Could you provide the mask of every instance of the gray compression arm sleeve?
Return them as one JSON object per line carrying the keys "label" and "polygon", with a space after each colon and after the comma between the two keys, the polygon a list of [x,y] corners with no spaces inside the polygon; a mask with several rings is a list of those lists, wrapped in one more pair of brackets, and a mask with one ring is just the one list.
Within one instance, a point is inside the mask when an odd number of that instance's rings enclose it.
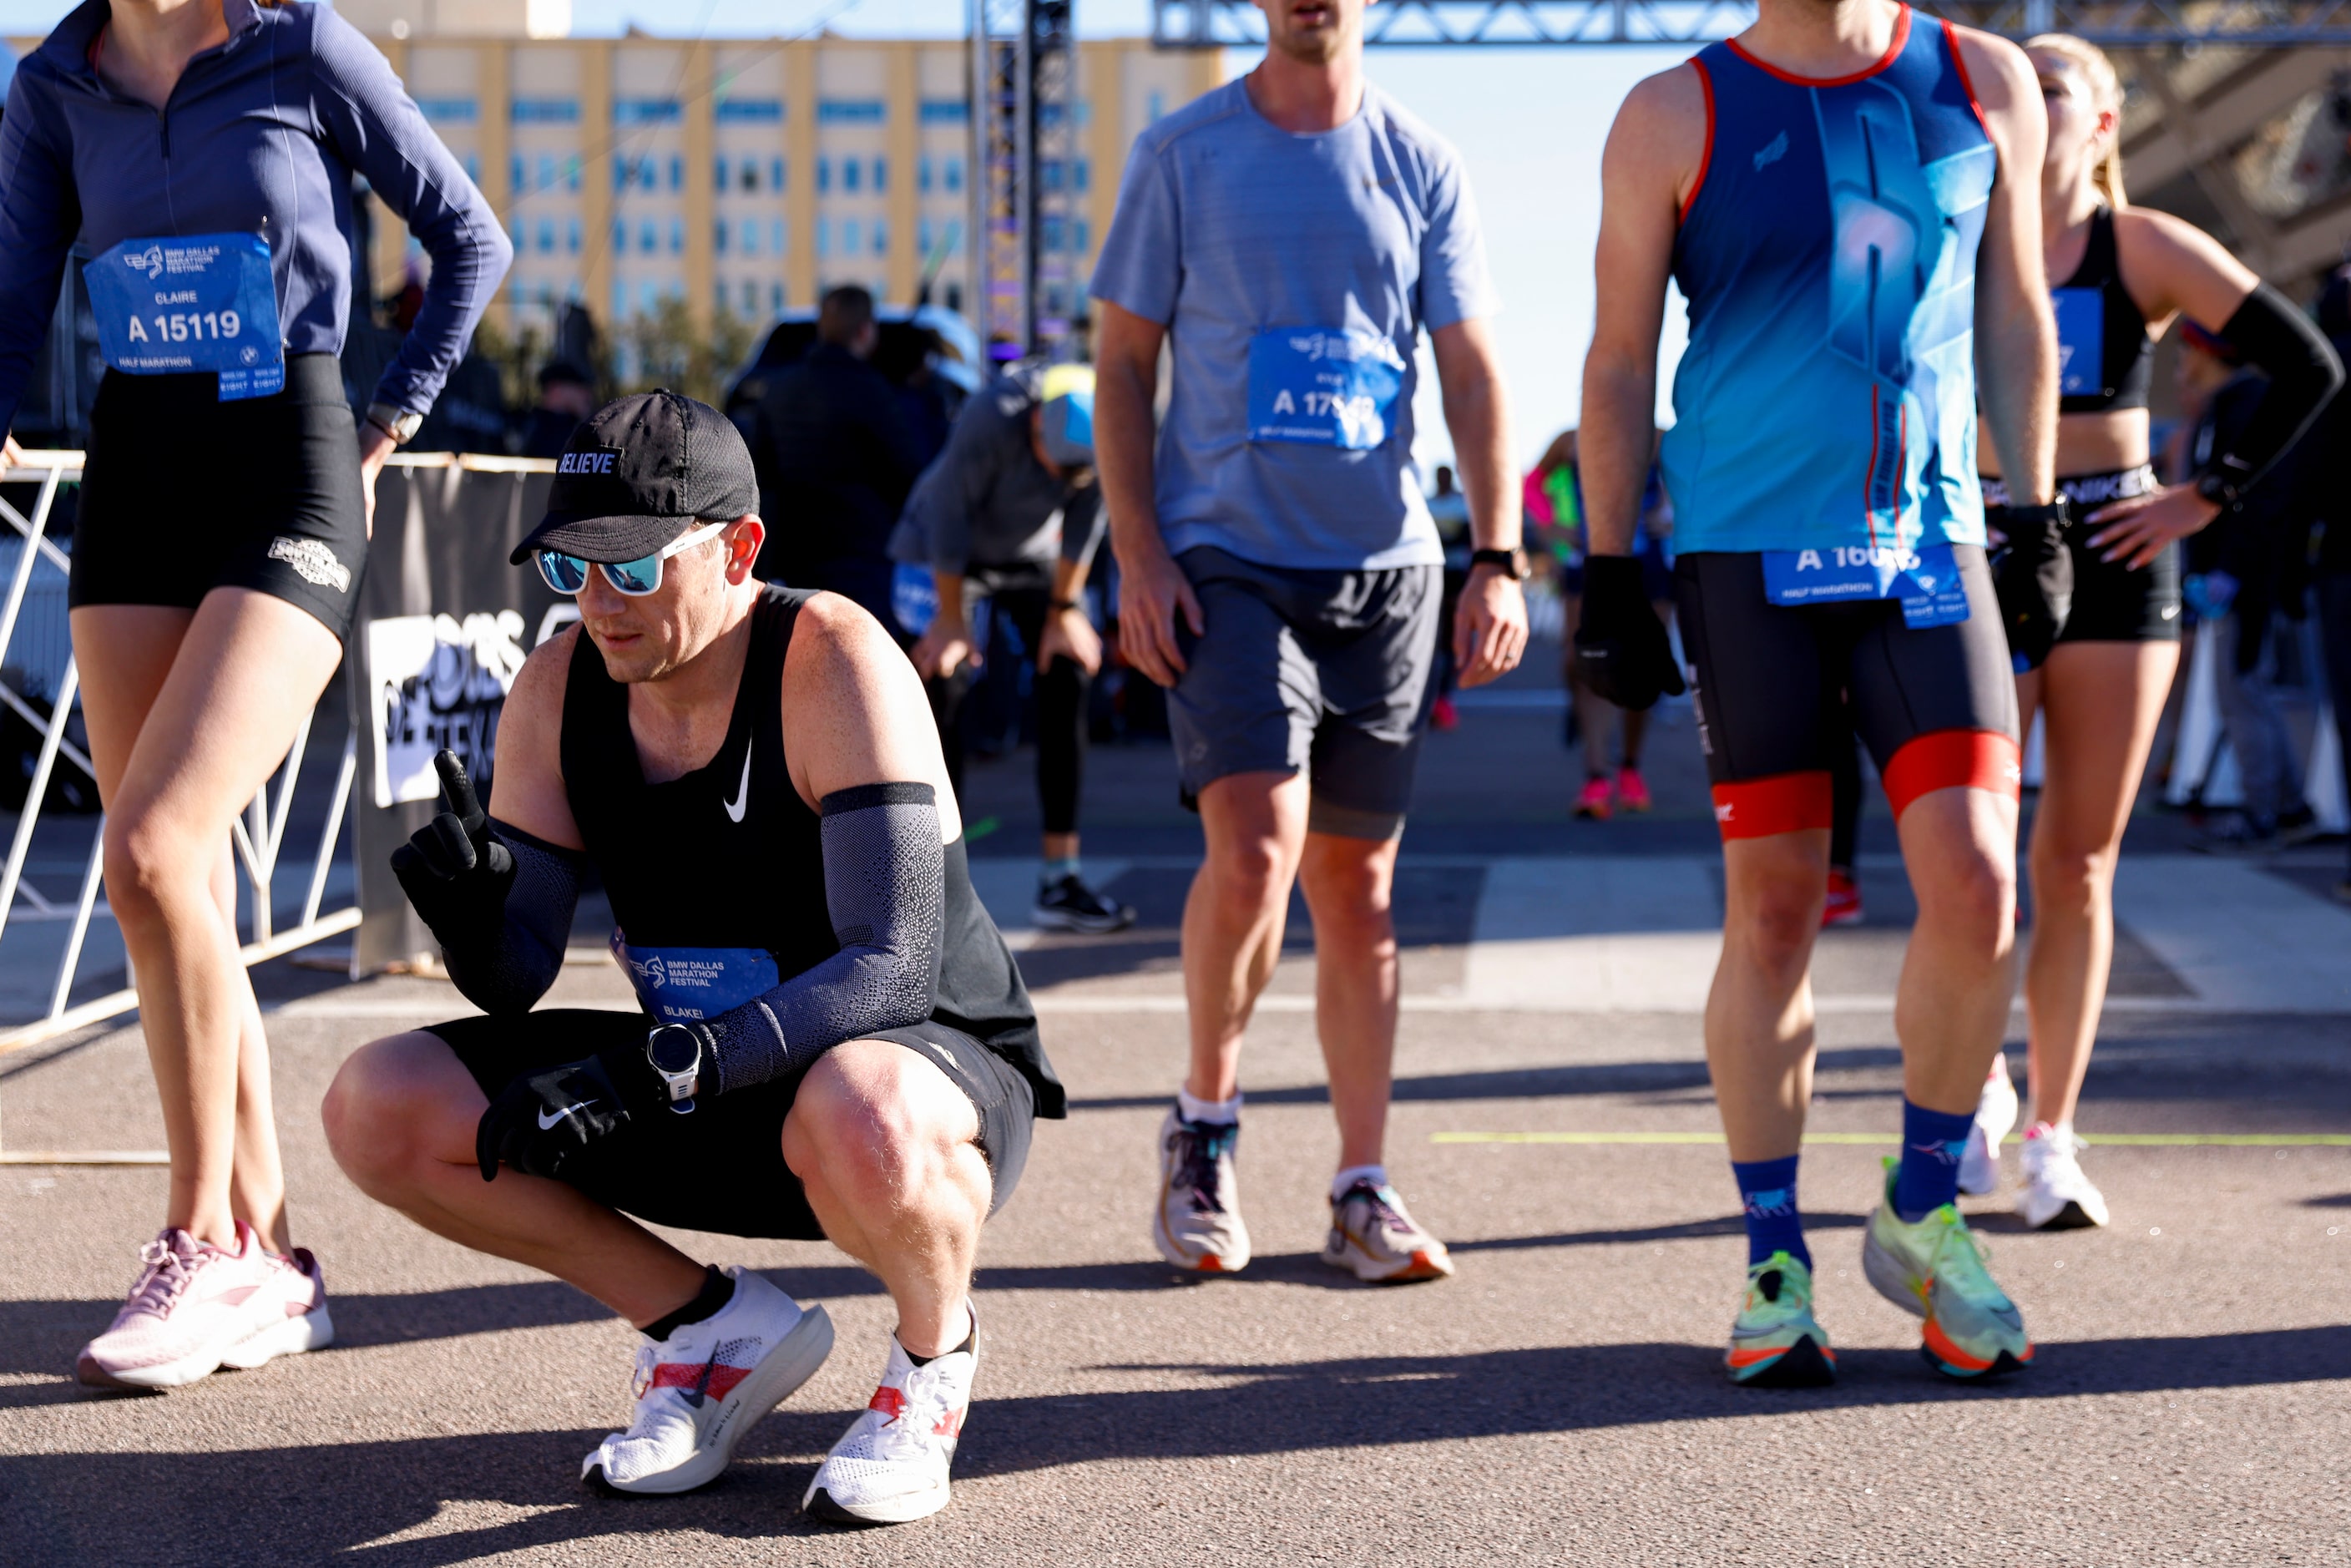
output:
{"label": "gray compression arm sleeve", "polygon": [[527,1013],[550,987],[560,971],[578,899],[581,857],[493,820],[492,831],[508,848],[516,862],[516,876],[505,901],[502,921],[495,927],[466,934],[453,941],[443,933],[444,956],[452,981],[467,999],[491,1015]]}
{"label": "gray compression arm sleeve", "polygon": [[716,1093],[799,1071],[839,1042],[927,1019],[935,1004],[942,956],[945,854],[935,790],[925,783],[883,783],[839,791],[822,799],[820,833],[826,900],[840,951],[754,999],[709,1020],[705,1046]]}

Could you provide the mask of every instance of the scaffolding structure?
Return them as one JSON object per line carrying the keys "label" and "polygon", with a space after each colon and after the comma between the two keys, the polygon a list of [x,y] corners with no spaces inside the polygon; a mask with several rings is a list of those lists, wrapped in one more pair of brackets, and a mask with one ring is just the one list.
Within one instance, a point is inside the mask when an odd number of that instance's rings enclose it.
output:
{"label": "scaffolding structure", "polygon": [[1068,357],[1075,347],[1071,253],[1076,54],[1072,0],[971,0],[969,34],[973,138],[970,232],[975,237],[974,317],[992,358]]}

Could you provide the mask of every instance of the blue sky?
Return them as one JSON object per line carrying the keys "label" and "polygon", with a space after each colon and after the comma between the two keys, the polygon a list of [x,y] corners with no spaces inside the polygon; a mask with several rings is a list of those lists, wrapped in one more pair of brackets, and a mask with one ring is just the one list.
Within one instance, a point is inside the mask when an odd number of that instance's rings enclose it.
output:
{"label": "blue sky", "polygon": [[[1687,49],[1381,49],[1368,55],[1372,78],[1454,141],[1463,154],[1479,199],[1503,313],[1497,334],[1516,407],[1515,454],[1530,464],[1556,431],[1576,422],[1582,362],[1593,324],[1592,257],[1598,220],[1601,144],[1618,105],[1633,83],[1687,57]],[[657,6],[642,0],[574,0],[574,32],[582,36],[617,35],[632,24],[662,36],[768,36],[798,34],[830,15],[830,30],[847,37],[955,37],[965,26],[962,0],[682,0]],[[1149,30],[1147,0],[1080,0],[1080,31],[1089,37],[1137,36]],[[54,0],[0,0],[0,29],[16,36],[43,33],[72,7]],[[1430,375],[1418,416],[1423,460],[1436,462],[1448,450]],[[1681,325],[1679,309],[1669,310],[1667,363],[1678,353]]]}

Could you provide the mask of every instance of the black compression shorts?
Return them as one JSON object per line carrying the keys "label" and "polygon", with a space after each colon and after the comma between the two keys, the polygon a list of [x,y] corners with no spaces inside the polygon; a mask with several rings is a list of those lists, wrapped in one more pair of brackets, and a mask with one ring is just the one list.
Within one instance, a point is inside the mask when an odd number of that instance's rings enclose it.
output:
{"label": "black compression shorts", "polygon": [[[2087,522],[2088,516],[2111,502],[2148,493],[2158,486],[2151,466],[2062,478],[2056,484],[2071,503],[2072,516],[2065,536],[2075,578],[2071,610],[2056,645],[2094,642],[2176,642],[2181,637],[2181,581],[2179,545],[2170,543],[2147,568],[2134,569],[2121,561],[2108,561],[2086,542],[2106,525]],[[1999,478],[1981,480],[1988,528],[1998,531],[2009,500],[2005,486]]]}
{"label": "black compression shorts", "polygon": [[357,429],[334,355],[303,354],[287,358],[285,390],[266,397],[220,402],[214,374],[104,375],[95,403],[70,572],[69,603],[74,606],[131,604],[195,608],[215,587],[244,587],[296,604],[348,641],[367,558],[368,538]]}
{"label": "black compression shorts", "polygon": [[[779,1137],[800,1080],[796,1076],[699,1099],[695,1113],[640,1114],[567,1163],[567,1183],[600,1203],[658,1225],[743,1237],[824,1239],[800,1183],[783,1161]],[[599,1053],[611,1047],[641,1048],[652,1022],[641,1013],[555,1008],[518,1017],[475,1017],[427,1027],[449,1046],[487,1097],[495,1098],[515,1077]],[[979,1115],[979,1145],[993,1175],[991,1211],[1001,1207],[1019,1181],[1031,1143],[1034,1093],[1019,1070],[967,1035],[934,1020],[866,1036],[904,1045],[936,1066],[972,1101]]]}
{"label": "black compression shorts", "polygon": [[1851,745],[1843,712],[1849,701],[1852,728],[1870,748],[1897,819],[1921,794],[1949,787],[1980,788],[2017,798],[2021,779],[2018,712],[2009,652],[1982,549],[1954,546],[1970,605],[1967,620],[1938,627],[1910,629],[1897,602],[1886,599],[1783,608],[1767,601],[1761,555],[1750,551],[1682,554],[1676,562],[1677,603],[1719,830],[1726,840],[1832,827],[1834,748]]}

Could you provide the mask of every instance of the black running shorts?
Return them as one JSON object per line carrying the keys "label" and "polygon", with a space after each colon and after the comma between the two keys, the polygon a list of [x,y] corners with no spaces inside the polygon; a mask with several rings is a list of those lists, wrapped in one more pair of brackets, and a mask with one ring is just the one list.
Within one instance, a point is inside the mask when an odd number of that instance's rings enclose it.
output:
{"label": "black running shorts", "polygon": [[194,608],[215,587],[246,587],[296,604],[346,641],[357,610],[368,540],[357,429],[334,355],[289,355],[285,389],[267,397],[220,402],[214,374],[104,375],[96,400],[72,556],[70,605],[136,604]]}
{"label": "black running shorts", "polygon": [[1676,562],[1677,610],[1719,830],[1726,840],[1832,827],[1832,768],[1837,746],[1850,747],[1843,709],[1850,703],[1852,728],[1870,748],[1897,819],[1919,795],[1949,787],[1980,788],[2017,798],[2021,778],[2017,702],[2003,627],[1982,549],[1955,546],[1970,607],[1966,621],[1913,630],[1891,599],[1788,607],[1767,601],[1760,553],[1701,552],[1681,555]]}
{"label": "black running shorts", "polygon": [[[824,1234],[780,1151],[781,1130],[799,1087],[798,1076],[699,1099],[695,1112],[642,1113],[567,1162],[567,1182],[597,1202],[657,1225],[745,1237],[822,1240]],[[621,1047],[641,1049],[652,1022],[643,1014],[608,1010],[553,1009],[507,1018],[475,1017],[429,1026],[427,1031],[447,1043],[488,1098],[494,1098],[517,1077]],[[1000,1208],[1019,1180],[1030,1147],[1034,1101],[1030,1085],[1016,1068],[970,1037],[936,1021],[870,1035],[905,1046],[939,1068],[974,1103],[979,1117],[979,1145],[994,1178],[991,1209]]]}
{"label": "black running shorts", "polygon": [[[2150,565],[2137,570],[2121,561],[2108,561],[2086,542],[2105,526],[2088,523],[2087,515],[2114,501],[2148,493],[2158,486],[2150,465],[2132,469],[2061,478],[2057,487],[2069,497],[2073,517],[2065,536],[2073,564],[2074,585],[2070,613],[2056,645],[2095,642],[2177,642],[2182,635],[2180,550],[2178,542],[2167,546]],[[2008,499],[2004,484],[1996,478],[1982,480],[1987,528],[1999,532]]]}

